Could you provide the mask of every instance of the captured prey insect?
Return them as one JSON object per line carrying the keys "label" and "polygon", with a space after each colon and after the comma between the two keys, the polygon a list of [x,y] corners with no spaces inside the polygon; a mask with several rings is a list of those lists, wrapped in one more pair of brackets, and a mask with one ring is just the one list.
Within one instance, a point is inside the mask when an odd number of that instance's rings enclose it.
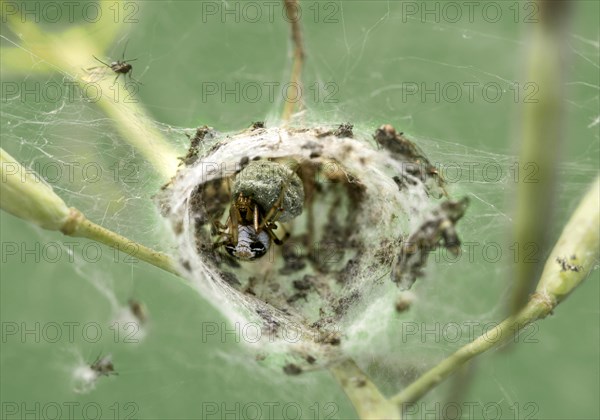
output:
{"label": "captured prey insect", "polygon": [[[96,56],[92,55],[97,61],[114,71],[117,75],[113,83],[113,86],[121,75],[125,78],[128,74],[131,81],[132,80],[136,83],[143,84],[132,77],[133,66],[129,63],[138,59],[137,58],[128,60],[125,60],[125,53],[127,46],[126,42],[122,55],[122,59],[113,62],[109,64],[97,58]],[[90,70],[97,68],[98,67],[92,67],[87,69]]]}
{"label": "captured prey insect", "polygon": [[273,242],[278,245],[284,244],[273,231],[277,228],[276,222],[291,220],[302,212],[304,197],[302,182],[296,174],[285,166],[276,162],[266,161],[256,161],[251,163],[237,175],[233,190],[233,197],[225,226],[218,221],[213,221],[214,231],[219,237],[214,244],[214,249],[223,245],[228,254],[241,260],[249,261],[258,259],[265,255]]}
{"label": "captured prey insect", "polygon": [[225,226],[216,221],[215,223],[220,235],[225,236],[224,240],[215,243],[215,247],[224,246],[227,252],[231,255],[243,260],[255,260],[265,255],[270,246],[272,240],[280,246],[283,242],[275,234],[273,231],[277,227],[275,223],[277,214],[283,210],[278,203],[271,208],[266,216],[255,201],[249,197],[245,197],[240,193],[231,205],[228,219]]}

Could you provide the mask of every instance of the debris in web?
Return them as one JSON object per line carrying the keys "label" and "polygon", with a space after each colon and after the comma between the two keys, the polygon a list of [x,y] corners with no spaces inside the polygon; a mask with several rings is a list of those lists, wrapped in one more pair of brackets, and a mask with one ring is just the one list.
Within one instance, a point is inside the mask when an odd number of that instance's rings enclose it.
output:
{"label": "debris in web", "polygon": [[[342,358],[349,343],[346,328],[361,319],[361,311],[367,310],[381,293],[399,293],[395,283],[406,289],[422,274],[428,252],[439,245],[455,250],[460,243],[454,226],[466,209],[467,201],[440,200],[441,194],[434,194],[444,183],[422,152],[409,140],[388,124],[379,128],[374,136],[344,123],[336,128],[269,128],[254,123],[248,130],[226,136],[206,127],[199,128],[179,172],[163,189],[158,199],[162,212],[170,221],[177,238],[180,263],[193,286],[236,324],[258,326],[260,333],[254,345],[261,351],[261,360],[271,359],[287,373],[294,374],[323,367]],[[211,138],[200,150],[198,144],[206,141],[208,132]],[[237,253],[243,246],[246,253]]]}

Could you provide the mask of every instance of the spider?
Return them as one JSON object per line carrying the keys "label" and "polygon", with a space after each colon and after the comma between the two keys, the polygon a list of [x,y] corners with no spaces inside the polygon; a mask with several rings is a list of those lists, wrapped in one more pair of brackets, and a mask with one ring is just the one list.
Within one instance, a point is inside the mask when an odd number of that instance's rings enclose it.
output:
{"label": "spider", "polygon": [[283,210],[282,206],[285,188],[282,188],[279,198],[266,214],[254,200],[240,193],[231,204],[227,221],[225,226],[218,221],[213,222],[219,237],[226,236],[221,241],[217,240],[214,245],[214,250],[223,245],[230,255],[242,260],[250,261],[258,259],[265,255],[270,247],[272,241],[281,246],[284,242],[276,236],[273,230],[277,228],[276,221]]}
{"label": "spider", "polygon": [[[126,42],[123,52],[121,60],[118,60],[109,64],[97,58],[96,56],[92,55],[97,61],[109,68],[117,74],[117,75],[113,83],[113,86],[121,75],[125,78],[128,74],[130,79],[139,84],[143,84],[132,77],[133,66],[129,63],[133,61],[137,60],[137,58],[129,60],[125,60],[125,54],[127,46]],[[92,70],[98,67],[92,67],[87,70]]]}

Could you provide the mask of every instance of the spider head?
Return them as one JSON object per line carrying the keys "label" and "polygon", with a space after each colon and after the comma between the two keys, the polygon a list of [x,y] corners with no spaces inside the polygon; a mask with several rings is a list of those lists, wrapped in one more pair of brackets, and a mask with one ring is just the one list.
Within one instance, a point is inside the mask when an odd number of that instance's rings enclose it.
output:
{"label": "spider head", "polygon": [[252,221],[254,216],[254,212],[255,204],[251,198],[243,196],[241,193],[236,200],[234,204],[238,211],[243,221]]}

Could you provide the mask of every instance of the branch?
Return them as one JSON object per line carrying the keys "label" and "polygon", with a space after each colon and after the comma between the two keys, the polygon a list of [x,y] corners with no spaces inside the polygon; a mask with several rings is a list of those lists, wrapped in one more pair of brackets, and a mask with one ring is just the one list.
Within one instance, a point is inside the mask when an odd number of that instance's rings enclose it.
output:
{"label": "branch", "polygon": [[[93,39],[91,34],[98,33],[99,27],[89,33],[78,27],[71,28],[61,33],[44,33],[36,23],[22,22],[18,14],[3,16],[13,32],[19,34],[22,40],[28,47],[27,53],[45,62],[51,69],[59,71],[76,82],[84,94],[89,91],[96,95],[96,103],[110,119],[125,141],[137,149],[161,176],[163,180],[169,179],[175,174],[178,164],[177,153],[169,143],[153,125],[145,110],[133,93],[126,89],[127,84],[117,83],[113,85],[115,74],[109,68],[101,69],[98,73],[82,70],[94,62],[92,55],[102,55]],[[113,29],[108,19],[106,31]],[[17,42],[4,38],[18,47]],[[110,16],[109,10],[104,10],[106,16]],[[19,63],[6,63],[15,66]]]}
{"label": "branch", "polygon": [[528,251],[527,244],[538,244],[541,255],[545,255],[550,245],[548,241],[548,231],[545,220],[540,214],[552,215],[547,213],[552,209],[557,175],[556,167],[558,163],[561,146],[564,141],[563,129],[564,123],[564,76],[563,65],[565,57],[566,21],[568,17],[569,2],[561,0],[538,0],[540,11],[540,22],[534,26],[528,53],[527,81],[536,89],[535,98],[522,104],[521,150],[519,160],[519,167],[523,170],[534,167],[536,179],[526,182],[522,179],[517,186],[514,231],[515,242],[519,245],[519,263],[514,274],[514,287],[510,302],[509,315],[514,315],[523,307],[534,287],[541,270],[541,264],[527,263],[524,253]]}
{"label": "branch", "polygon": [[373,383],[369,379],[367,375],[359,368],[353,360],[349,359],[339,364],[334,366],[330,370],[351,401],[354,407],[361,419],[400,419],[400,412],[398,408],[384,397]]}
{"label": "branch", "polygon": [[139,244],[94,223],[86,219],[80,211],[74,208],[68,208],[65,203],[42,178],[26,169],[0,147],[0,208],[20,218],[49,230],[60,231],[69,236],[86,238],[102,243],[176,275],[178,274],[175,264],[169,256]]}
{"label": "branch", "polygon": [[[299,95],[301,95],[301,78],[305,55],[302,38],[302,33],[300,25],[300,17],[298,13],[299,4],[297,0],[284,0],[284,4],[287,18],[291,23],[292,37],[294,48],[292,69],[290,81],[290,84],[298,88]],[[283,121],[288,121],[293,113],[296,103],[294,102],[286,101],[285,103],[282,117]],[[299,101],[302,101],[302,96],[300,96]]]}
{"label": "branch", "polygon": [[179,275],[174,263],[171,258],[167,255],[137,243],[90,221],[78,210],[74,208],[70,208],[70,215],[61,229],[60,229],[65,235],[75,237],[81,237],[99,242],[160,268],[175,275]]}
{"label": "branch", "polygon": [[525,307],[514,316],[509,317],[496,327],[460,349],[452,355],[430,370],[390,400],[401,407],[416,401],[441,382],[462,365],[478,355],[511,339],[528,325],[550,314],[556,305],[560,302],[580,284],[597,264],[600,247],[600,212],[599,208],[600,194],[600,178],[597,179],[582,200],[564,229],[547,262],[536,290]]}

